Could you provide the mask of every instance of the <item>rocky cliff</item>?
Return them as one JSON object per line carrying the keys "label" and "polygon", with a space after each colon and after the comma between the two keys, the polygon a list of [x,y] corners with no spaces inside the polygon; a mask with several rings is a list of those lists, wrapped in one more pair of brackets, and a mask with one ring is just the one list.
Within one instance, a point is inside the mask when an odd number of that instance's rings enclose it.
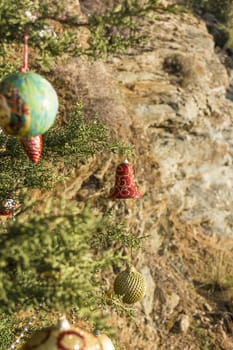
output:
{"label": "rocky cliff", "polygon": [[[231,74],[221,62],[221,55],[216,54],[213,38],[208,32],[204,22],[190,13],[180,11],[173,13],[161,10],[149,13],[147,17],[140,20],[139,29],[147,39],[127,54],[94,61],[76,58],[57,67],[57,71],[70,86],[71,91],[84,101],[87,116],[95,112],[104,120],[115,136],[135,146],[135,157],[131,160],[134,165],[136,179],[143,196],[141,200],[132,200],[122,203],[106,200],[111,187],[114,183],[114,169],[120,158],[107,159],[104,154],[101,160],[94,159],[86,172],[77,171],[78,180],[67,188],[67,193],[76,191],[78,200],[95,197],[103,205],[115,208],[128,222],[129,227],[135,235],[142,234],[149,235],[141,250],[134,254],[135,263],[147,280],[147,292],[143,302],[135,307],[136,323],[113,315],[113,322],[120,349],[155,350],[190,349],[233,349],[232,294],[233,281],[232,268],[233,245],[231,239],[233,220],[232,208],[233,202],[232,138],[233,132],[233,106],[231,90]],[[105,10],[105,2],[80,1],[82,16]],[[98,179],[98,192],[93,179]]]}

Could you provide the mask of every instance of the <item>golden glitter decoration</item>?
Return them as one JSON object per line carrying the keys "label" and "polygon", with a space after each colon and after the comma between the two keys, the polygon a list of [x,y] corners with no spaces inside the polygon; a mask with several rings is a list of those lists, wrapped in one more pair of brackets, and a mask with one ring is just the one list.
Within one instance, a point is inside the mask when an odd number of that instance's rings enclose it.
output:
{"label": "golden glitter decoration", "polygon": [[129,304],[133,304],[139,301],[141,301],[145,294],[145,281],[143,275],[137,271],[136,270],[135,268],[131,266],[126,269],[118,274],[114,282],[114,290],[117,295],[122,296],[123,296],[123,302]]}

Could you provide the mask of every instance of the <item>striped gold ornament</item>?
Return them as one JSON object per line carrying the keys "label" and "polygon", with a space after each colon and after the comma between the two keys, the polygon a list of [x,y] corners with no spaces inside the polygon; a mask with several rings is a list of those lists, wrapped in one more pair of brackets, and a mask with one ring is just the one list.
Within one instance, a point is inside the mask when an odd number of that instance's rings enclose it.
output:
{"label": "striped gold ornament", "polygon": [[116,295],[123,296],[122,302],[129,304],[133,304],[139,301],[144,297],[145,291],[145,281],[143,275],[137,271],[136,270],[132,265],[125,270],[119,273],[116,278],[114,282],[114,290],[116,294]]}

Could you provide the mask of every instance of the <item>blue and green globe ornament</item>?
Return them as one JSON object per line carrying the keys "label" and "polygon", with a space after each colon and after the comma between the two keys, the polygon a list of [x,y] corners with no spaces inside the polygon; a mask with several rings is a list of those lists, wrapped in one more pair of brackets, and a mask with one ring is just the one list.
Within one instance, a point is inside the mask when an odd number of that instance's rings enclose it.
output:
{"label": "blue and green globe ornament", "polygon": [[4,78],[0,83],[0,127],[8,134],[20,138],[29,138],[44,134],[54,123],[58,109],[58,98],[56,92],[53,87],[45,78],[34,72],[27,71],[27,54],[28,56],[27,42],[28,36],[25,36],[24,57],[24,65],[20,72],[14,73]]}
{"label": "blue and green globe ornament", "polygon": [[31,72],[21,73],[23,72],[16,72],[3,79],[0,84],[0,126],[7,134],[22,138],[28,138],[44,134],[53,124],[55,120],[58,108],[58,100],[56,92],[50,83],[44,78],[38,74]]}

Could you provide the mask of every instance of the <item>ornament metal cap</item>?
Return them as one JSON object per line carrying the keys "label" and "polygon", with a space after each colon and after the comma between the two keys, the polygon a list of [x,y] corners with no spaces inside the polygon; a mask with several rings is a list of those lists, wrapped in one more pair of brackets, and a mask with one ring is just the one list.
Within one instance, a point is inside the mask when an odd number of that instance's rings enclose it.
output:
{"label": "ornament metal cap", "polygon": [[65,316],[60,319],[55,327],[57,329],[62,330],[66,330],[70,328],[71,326],[69,322]]}
{"label": "ornament metal cap", "polygon": [[128,160],[125,160],[125,161],[118,165],[116,171],[116,175],[114,188],[111,194],[110,193],[110,198],[123,199],[135,198],[139,198],[142,196],[138,190],[135,182],[134,177],[133,167],[129,164]]}
{"label": "ornament metal cap", "polygon": [[96,334],[97,339],[101,347],[101,350],[115,350],[115,348],[110,338],[105,334],[102,334],[99,330],[99,334]]}

